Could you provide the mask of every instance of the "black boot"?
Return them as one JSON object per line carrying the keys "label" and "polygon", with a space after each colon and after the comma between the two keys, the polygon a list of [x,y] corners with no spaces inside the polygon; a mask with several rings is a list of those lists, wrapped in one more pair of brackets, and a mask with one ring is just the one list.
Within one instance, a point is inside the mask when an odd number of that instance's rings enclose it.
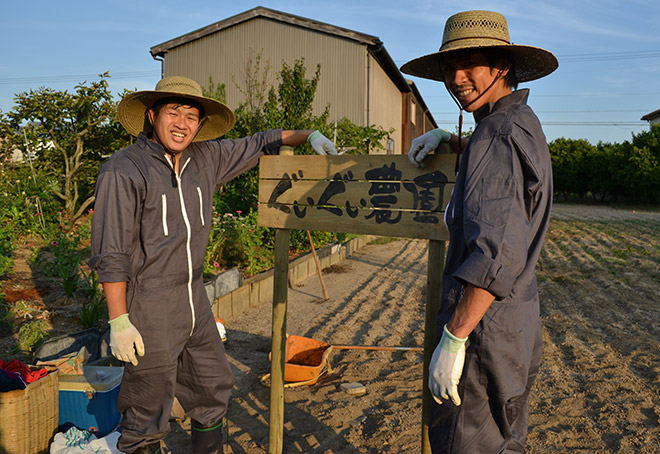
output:
{"label": "black boot", "polygon": [[153,443],[148,445],[144,445],[140,447],[131,454],[161,454],[160,443],[160,442],[156,443]]}
{"label": "black boot", "polygon": [[205,427],[196,421],[192,420],[191,436],[192,444],[192,454],[221,454],[224,452],[223,445],[223,425],[222,421],[214,426],[209,427]]}

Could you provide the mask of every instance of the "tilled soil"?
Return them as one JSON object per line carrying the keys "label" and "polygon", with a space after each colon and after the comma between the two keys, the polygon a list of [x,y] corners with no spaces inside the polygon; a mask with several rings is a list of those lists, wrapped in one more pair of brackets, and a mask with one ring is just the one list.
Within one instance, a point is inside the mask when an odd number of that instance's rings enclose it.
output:
{"label": "tilled soil", "polygon": [[[527,449],[528,453],[660,453],[660,212],[557,204],[537,270],[543,319],[544,359],[531,399],[531,417]],[[332,370],[313,385],[289,388],[285,392],[284,453],[421,453],[422,353],[333,349],[330,359]],[[426,241],[398,239],[366,245],[342,263],[324,271],[329,300],[323,300],[320,282],[316,276],[289,290],[287,333],[308,337],[334,345],[422,346],[427,257]],[[228,413],[226,454],[260,454],[268,452],[269,389],[261,384],[261,378],[270,371],[271,307],[267,304],[227,321],[228,333],[227,351],[236,381]],[[80,329],[75,320],[79,309],[46,285],[43,276],[30,274],[27,248],[22,260],[15,260],[20,269],[3,286],[8,301],[25,301],[24,316],[48,318],[55,334]],[[189,453],[189,419],[174,421],[163,452],[179,454]],[[342,383],[359,382],[366,387],[366,395],[354,396],[341,390]],[[15,337],[1,333],[0,346],[11,345]],[[36,287],[40,295],[30,296]]]}
{"label": "tilled soil", "polygon": [[[544,361],[531,398],[531,419],[527,449],[529,453],[660,453],[660,213],[557,204],[538,269],[543,321]],[[285,393],[284,453],[421,453],[422,353],[412,352],[392,352],[336,349],[331,356],[332,372],[322,377],[316,385],[288,388]],[[324,302],[318,278],[309,278],[303,285],[289,290],[287,332],[338,345],[421,346],[423,342],[424,297],[426,281],[427,242],[401,239],[381,244],[369,244],[323,275],[330,297]],[[266,305],[228,321],[227,351],[237,380],[227,417],[228,453],[260,454],[268,451],[268,422],[269,390],[259,382],[269,371],[271,320],[270,306]],[[176,422],[167,443],[170,452],[186,452],[188,420]],[[368,392],[362,396],[349,395],[341,389],[341,383],[360,382]]]}

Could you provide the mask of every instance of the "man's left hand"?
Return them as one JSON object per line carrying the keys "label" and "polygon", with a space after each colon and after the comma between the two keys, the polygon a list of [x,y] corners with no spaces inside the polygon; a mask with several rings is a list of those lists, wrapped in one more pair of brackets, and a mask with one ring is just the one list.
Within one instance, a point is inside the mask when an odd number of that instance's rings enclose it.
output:
{"label": "man's left hand", "polygon": [[317,130],[308,136],[307,140],[310,144],[316,153],[320,155],[326,155],[328,154],[337,155],[338,153],[334,143],[327,138]]}
{"label": "man's left hand", "polygon": [[462,339],[457,337],[450,333],[445,325],[443,329],[443,334],[440,341],[433,354],[429,366],[429,380],[428,385],[432,395],[438,404],[442,404],[444,400],[451,399],[456,406],[461,406],[461,401],[457,389],[462,373],[464,365],[467,338]]}

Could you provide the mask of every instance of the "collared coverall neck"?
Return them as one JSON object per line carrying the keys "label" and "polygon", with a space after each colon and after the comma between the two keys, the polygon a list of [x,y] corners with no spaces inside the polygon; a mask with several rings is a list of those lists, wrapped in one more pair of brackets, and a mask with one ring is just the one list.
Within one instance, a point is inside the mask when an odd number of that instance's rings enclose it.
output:
{"label": "collared coverall neck", "polygon": [[541,335],[540,312],[535,270],[549,220],[552,200],[552,173],[548,146],[539,121],[527,103],[528,90],[519,90],[485,106],[474,113],[477,124],[463,155],[452,197],[445,214],[450,237],[443,277],[442,299],[435,329],[439,339],[443,327],[451,318],[467,284],[485,289],[497,298],[469,337],[464,368],[458,389],[462,404],[459,408],[448,402],[432,407],[429,433],[434,453],[479,453],[524,452],[529,416],[529,391],[536,377],[541,357]]}

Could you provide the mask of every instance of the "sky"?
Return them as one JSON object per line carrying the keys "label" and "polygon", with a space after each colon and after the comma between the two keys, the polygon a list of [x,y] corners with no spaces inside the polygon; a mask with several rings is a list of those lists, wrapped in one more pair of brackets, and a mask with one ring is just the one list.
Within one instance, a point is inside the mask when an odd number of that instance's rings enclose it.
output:
{"label": "sky", "polygon": [[[413,58],[437,51],[441,44],[445,20],[457,12],[476,9],[496,11],[506,15],[512,42],[540,47],[552,51],[559,60],[559,69],[545,78],[519,85],[530,90],[529,103],[540,119],[549,142],[558,138],[585,139],[595,145],[599,142],[621,143],[648,129],[648,123],[640,117],[660,109],[660,3],[656,0],[500,0],[471,1],[421,0],[414,2],[387,0],[309,0],[215,1],[125,0],[99,2],[81,1],[3,0],[0,28],[0,109],[6,113],[13,108],[15,95],[44,86],[59,90],[73,91],[79,82],[98,80],[99,73],[110,72],[110,89],[116,96],[125,89],[151,90],[160,78],[160,63],[151,57],[148,50],[156,45],[258,6],[293,14],[378,37],[398,67]],[[455,132],[459,110],[440,83],[405,75],[414,81],[439,126]],[[464,120],[465,128],[475,125],[470,114]]]}

